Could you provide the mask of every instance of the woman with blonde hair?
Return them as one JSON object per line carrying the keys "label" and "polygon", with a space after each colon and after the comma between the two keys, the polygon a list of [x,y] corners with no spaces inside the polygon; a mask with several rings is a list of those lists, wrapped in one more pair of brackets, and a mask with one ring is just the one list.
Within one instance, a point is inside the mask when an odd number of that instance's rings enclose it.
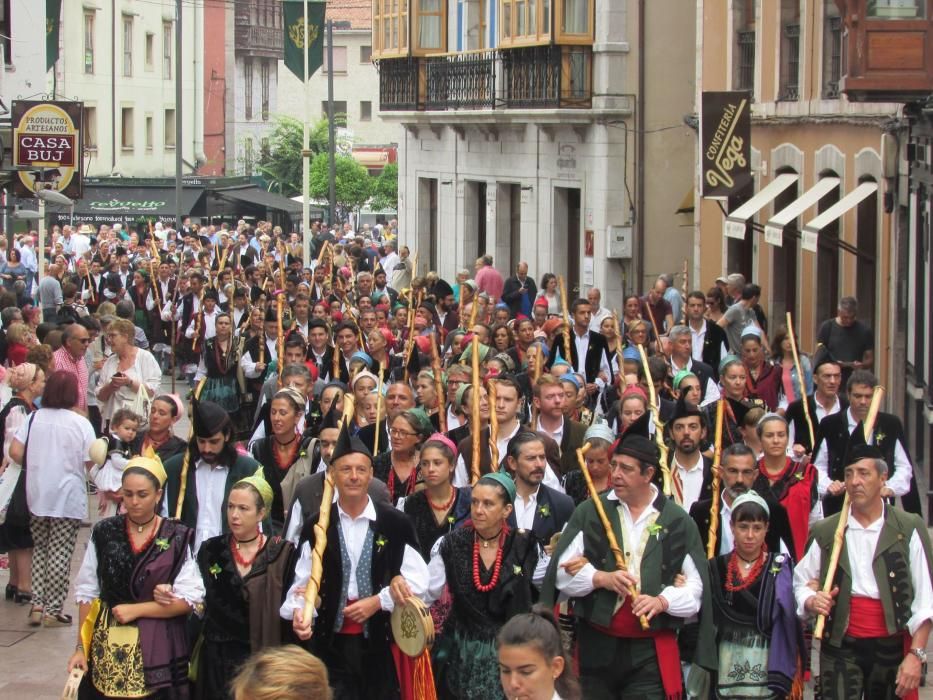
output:
{"label": "woman with blonde hair", "polygon": [[[98,400],[102,402],[101,411],[103,422],[108,423],[114,412],[120,408],[133,408],[138,394],[142,389],[149,399],[158,392],[161,384],[162,373],[158,362],[149,351],[136,347],[134,343],[135,327],[131,321],[124,319],[115,319],[108,326],[105,334],[113,353],[104,363],[100,371],[97,395]],[[148,406],[143,413],[148,416]]]}
{"label": "woman with blonde hair", "polygon": [[28,351],[27,341],[29,337],[29,332],[25,323],[21,322],[15,322],[10,325],[6,331],[7,351],[7,359],[10,367],[15,367],[25,362]]}
{"label": "woman with blonde hair", "polygon": [[297,645],[288,645],[280,647],[265,649],[254,654],[245,662],[231,683],[231,694],[234,700],[304,700],[309,697],[318,700],[333,700],[326,667],[320,660]]}

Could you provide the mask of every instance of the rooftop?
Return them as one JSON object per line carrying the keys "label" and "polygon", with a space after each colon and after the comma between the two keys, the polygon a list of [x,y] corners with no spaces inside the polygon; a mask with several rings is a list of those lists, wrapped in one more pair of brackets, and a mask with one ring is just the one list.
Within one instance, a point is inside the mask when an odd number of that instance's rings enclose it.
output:
{"label": "rooftop", "polygon": [[326,18],[337,22],[341,21],[350,22],[350,28],[371,30],[372,22],[372,8],[370,0],[328,0],[326,11]]}

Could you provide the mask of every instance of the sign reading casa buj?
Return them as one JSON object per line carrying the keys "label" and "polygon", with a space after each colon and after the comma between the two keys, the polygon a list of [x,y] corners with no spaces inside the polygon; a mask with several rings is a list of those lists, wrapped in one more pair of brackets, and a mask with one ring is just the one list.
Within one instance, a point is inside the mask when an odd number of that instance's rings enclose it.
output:
{"label": "sign reading casa buj", "polygon": [[14,101],[12,105],[13,139],[13,164],[19,169],[15,183],[15,191],[18,196],[31,196],[38,189],[54,189],[73,199],[80,198],[82,191],[81,165],[82,159],[82,139],[81,120],[83,102]]}
{"label": "sign reading casa buj", "polygon": [[752,181],[750,162],[751,123],[750,118],[751,98],[748,92],[739,91],[735,92],[702,92],[701,124],[701,141],[702,196],[724,198],[736,195],[746,189]]}

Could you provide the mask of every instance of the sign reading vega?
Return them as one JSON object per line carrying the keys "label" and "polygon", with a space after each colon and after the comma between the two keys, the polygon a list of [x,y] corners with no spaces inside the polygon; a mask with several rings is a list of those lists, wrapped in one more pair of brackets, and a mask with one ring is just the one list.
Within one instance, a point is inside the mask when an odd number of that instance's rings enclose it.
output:
{"label": "sign reading vega", "polygon": [[701,141],[702,197],[728,197],[739,193],[751,183],[750,153],[751,129],[750,114],[751,100],[749,92],[702,92]]}
{"label": "sign reading vega", "polygon": [[83,104],[75,102],[48,102],[14,101],[12,106],[14,167],[23,168],[17,173],[16,192],[18,196],[30,196],[39,188],[49,188],[54,189],[74,199],[81,197],[81,163],[82,159],[81,118]]}

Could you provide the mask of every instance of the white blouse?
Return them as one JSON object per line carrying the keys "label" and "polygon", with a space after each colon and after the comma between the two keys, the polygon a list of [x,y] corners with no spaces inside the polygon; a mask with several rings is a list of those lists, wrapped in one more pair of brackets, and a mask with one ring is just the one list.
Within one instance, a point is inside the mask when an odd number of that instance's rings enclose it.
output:
{"label": "white blouse", "polygon": [[[134,364],[123,373],[130,378],[140,382],[148,388],[151,397],[155,396],[160,390],[162,374],[159,364],[150,352],[137,347]],[[127,407],[136,399],[136,392],[128,385],[119,388],[106,399],[101,406],[101,415],[105,421],[110,419],[115,411],[122,407]],[[96,392],[98,397],[102,388],[108,384],[118,370],[119,358],[116,354],[112,354],[105,361],[100,371]]]}
{"label": "white blouse", "polygon": [[[172,586],[174,595],[178,598],[185,600],[192,609],[203,602],[205,594],[205,588],[195,560],[189,547],[185,560]],[[82,564],[75,580],[75,599],[78,604],[88,604],[100,596],[100,583],[97,576],[98,559],[95,545],[92,538],[88,543]]]}

